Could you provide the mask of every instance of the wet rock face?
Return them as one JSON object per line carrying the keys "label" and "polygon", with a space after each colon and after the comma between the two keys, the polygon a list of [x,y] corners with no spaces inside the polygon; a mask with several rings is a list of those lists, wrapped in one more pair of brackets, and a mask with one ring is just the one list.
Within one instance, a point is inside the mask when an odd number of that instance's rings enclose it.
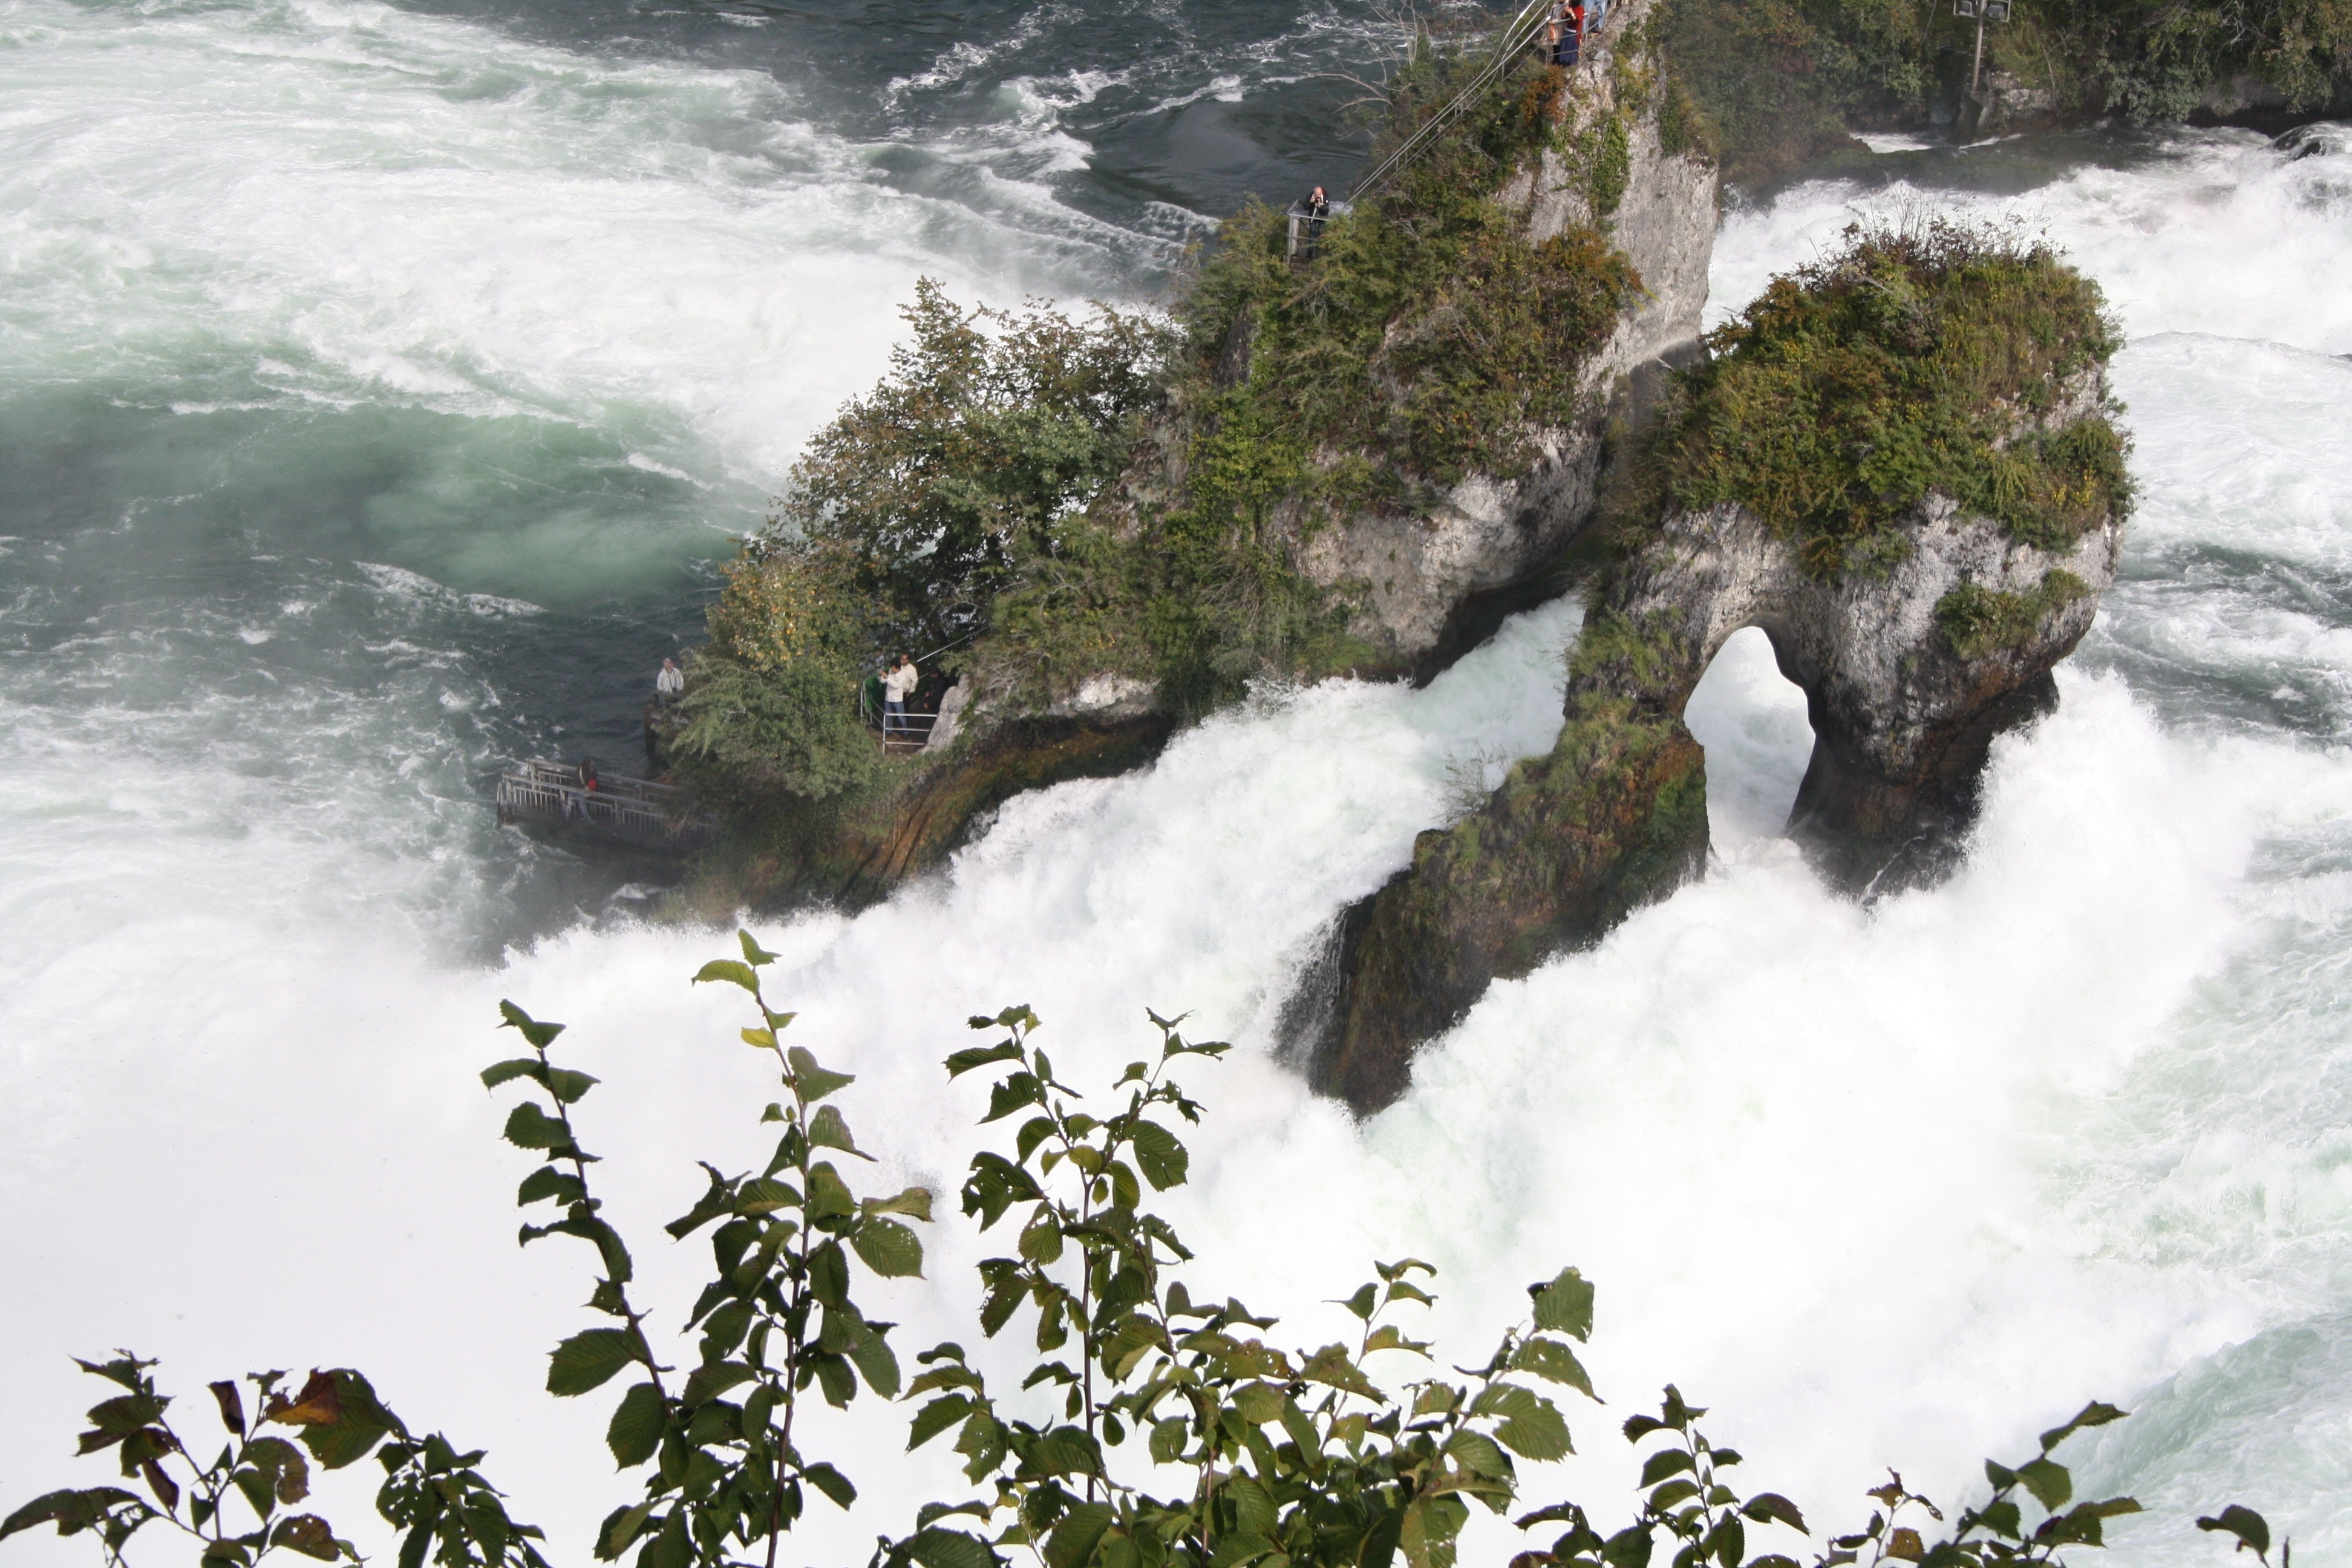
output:
{"label": "wet rock face", "polygon": [[[1412,866],[1344,920],[1335,1004],[1308,1026],[1310,1071],[1318,1086],[1370,1112],[1403,1092],[1415,1048],[1458,1020],[1494,979],[1522,975],[1556,952],[1592,943],[1639,905],[1663,897],[1703,869],[1707,845],[1703,753],[1681,721],[1686,699],[1727,639],[1751,625],[1767,632],[1783,674],[1805,691],[1817,743],[1789,826],[1826,880],[1854,894],[1927,881],[1948,869],[1974,812],[1979,778],[1992,738],[2051,700],[2051,668],[2080,642],[2116,570],[2122,521],[2112,518],[2060,552],[2033,547],[1932,494],[1901,527],[1907,554],[1880,573],[1824,580],[1808,573],[1793,545],[1738,504],[1672,513],[1600,584],[1570,668],[1564,730],[1549,755],[1520,763],[1486,806],[1449,827],[1422,834]],[[2078,405],[2098,406],[2095,385]]]}
{"label": "wet rock face", "polygon": [[1992,736],[2043,703],[2052,667],[2081,640],[2114,574],[2122,524],[2111,520],[2062,555],[2017,542],[1988,521],[1962,516],[1947,500],[1932,496],[1903,531],[1911,552],[1876,578],[1855,574],[1827,584],[1806,574],[1794,551],[1740,506],[1677,514],[1608,585],[1601,615],[1622,616],[1675,650],[1666,681],[1675,713],[1726,639],[1750,625],[1765,630],[1784,676],[1805,691],[1817,742],[1789,826],[1827,879],[1849,891],[1882,890],[1933,879],[1946,867],[1974,808],[1976,783]]}

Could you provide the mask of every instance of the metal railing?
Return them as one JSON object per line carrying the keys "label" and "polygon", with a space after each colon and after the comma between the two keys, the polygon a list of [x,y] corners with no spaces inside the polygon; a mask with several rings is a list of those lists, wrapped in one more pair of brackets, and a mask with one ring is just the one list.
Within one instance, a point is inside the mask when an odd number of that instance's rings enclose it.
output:
{"label": "metal railing", "polygon": [[928,746],[940,716],[935,712],[922,712],[908,710],[893,716],[888,712],[883,700],[876,695],[880,681],[871,678],[860,687],[858,703],[860,717],[869,727],[880,731],[886,750],[921,750]]}
{"label": "metal railing", "polygon": [[1505,26],[1491,55],[1477,76],[1350,189],[1351,202],[1370,195],[1428,152],[1439,135],[1465,111],[1473,101],[1503,73],[1540,30],[1558,0],[1530,0]]}
{"label": "metal railing", "polygon": [[[1530,0],[1503,28],[1489,58],[1474,79],[1349,190],[1349,204],[1370,195],[1431,151],[1438,137],[1467,110],[1475,100],[1507,69],[1521,51],[1535,42],[1560,0]],[[1590,20],[1579,41],[1598,32],[1607,14],[1608,0],[1591,7]]]}
{"label": "metal railing", "polygon": [[618,775],[601,775],[594,790],[583,789],[573,766],[536,758],[514,765],[499,779],[495,798],[501,823],[530,823],[669,853],[687,854],[706,847],[719,837],[717,823],[687,808],[675,786]]}

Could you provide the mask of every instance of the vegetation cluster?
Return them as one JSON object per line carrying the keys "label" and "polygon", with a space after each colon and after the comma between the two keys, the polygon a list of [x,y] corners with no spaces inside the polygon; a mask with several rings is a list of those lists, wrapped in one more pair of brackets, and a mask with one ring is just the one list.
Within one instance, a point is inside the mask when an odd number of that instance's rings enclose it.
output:
{"label": "vegetation cluster", "polygon": [[1644,527],[1665,508],[1741,503],[1797,547],[1808,570],[1822,577],[1885,572],[1909,552],[1898,523],[1932,491],[1997,521],[2018,541],[2058,552],[2130,504],[2124,444],[2104,403],[2078,410],[2119,341],[2096,287],[2045,246],[2006,232],[1933,217],[1897,227],[1850,227],[1838,252],[1777,279],[1740,316],[1710,334],[1711,361],[1685,373],[1615,504],[1621,531]]}
{"label": "vegetation cluster", "polygon": [[[596,1528],[594,1556],[646,1568],[774,1568],[782,1542],[819,1499],[847,1509],[859,1493],[822,1415],[866,1394],[909,1404],[908,1448],[949,1438],[966,1485],[934,1501],[896,1499],[873,1568],[1453,1568],[1473,1510],[1512,1518],[1538,1467],[1573,1451],[1563,1400],[1597,1397],[1579,1352],[1596,1327],[1595,1287],[1570,1267],[1529,1285],[1490,1352],[1462,1366],[1407,1332],[1402,1316],[1431,1302],[1429,1265],[1402,1258],[1336,1299],[1353,1323],[1346,1337],[1311,1348],[1272,1337],[1276,1321],[1198,1287],[1191,1250],[1146,1197],[1186,1183],[1191,1159],[1178,1131],[1203,1113],[1171,1073],[1224,1052],[1152,1014],[1160,1045],[1094,1100],[1059,1077],[1026,1006],[971,1020],[989,1039],[947,1057],[948,1076],[987,1075],[986,1125],[1013,1129],[971,1157],[958,1199],[966,1218],[1011,1245],[981,1263],[969,1311],[982,1341],[1018,1326],[1029,1349],[979,1352],[950,1341],[919,1352],[910,1377],[869,1292],[921,1273],[936,1194],[922,1186],[860,1194],[848,1173],[866,1159],[838,1099],[855,1079],[782,1040],[794,1015],[773,1007],[761,984],[774,956],[744,932],[739,956],[707,963],[695,981],[742,988],[753,1018],[740,1037],[774,1062],[773,1151],[731,1174],[706,1162],[704,1189],[667,1234],[709,1237],[710,1277],[685,1311],[642,1295],[627,1243],[605,1215],[580,1115],[598,1080],[558,1059],[562,1026],[501,1005],[526,1049],[481,1073],[490,1089],[520,1089],[504,1138],[532,1159],[516,1203],[537,1215],[520,1241],[569,1236],[593,1254],[593,1325],[565,1337],[547,1356],[546,1389],[564,1400],[623,1384],[604,1421],[608,1450],[642,1485]],[[376,1511],[400,1536],[400,1568],[546,1568],[539,1529],[517,1521],[478,1468],[485,1455],[411,1433],[354,1370],[317,1371],[291,1395],[279,1372],[255,1374],[252,1418],[235,1381],[211,1384],[226,1442],[211,1463],[142,1359],[127,1352],[84,1367],[119,1390],[93,1407],[79,1449],[117,1459],[126,1483],[48,1491],[0,1519],[0,1540],[42,1525],[93,1540],[110,1568],[141,1532],[177,1533],[203,1568],[251,1568],[275,1551],[355,1564],[361,1552],[320,1514],[288,1511],[309,1497],[310,1464],[339,1470],[373,1454],[387,1473]],[[1796,1503],[1734,1482],[1742,1456],[1708,1435],[1703,1410],[1669,1384],[1654,1415],[1634,1414],[1621,1429],[1643,1456],[1629,1520],[1565,1499],[1516,1513],[1534,1540],[1514,1568],[1799,1568],[1774,1546],[1811,1531]],[[1866,1522],[1812,1552],[1814,1568],[2042,1568],[2140,1506],[2128,1498],[2077,1500],[2060,1445],[2125,1413],[2094,1401],[2015,1464],[1987,1463],[1988,1497],[1950,1519],[1893,1475]],[[2236,1506],[2199,1522],[2268,1557],[2266,1521]]]}
{"label": "vegetation cluster", "polygon": [[[842,807],[882,796],[926,764],[884,758],[856,718],[857,683],[880,657],[904,650],[1036,711],[1095,676],[1130,678],[1181,716],[1224,703],[1264,673],[1312,676],[1360,664],[1369,651],[1348,635],[1349,591],[1309,583],[1297,564],[1298,545],[1359,508],[1421,501],[1474,471],[1512,475],[1534,459],[1538,432],[1579,415],[1580,370],[1642,286],[1622,255],[1589,226],[1535,244],[1499,194],[1515,167],[1555,144],[1582,159],[1599,214],[1612,210],[1626,182],[1625,124],[1611,117],[1578,148],[1559,140],[1566,74],[1527,57],[1499,75],[1419,163],[1324,226],[1307,256],[1289,257],[1285,216],[1255,202],[1232,219],[1180,284],[1165,317],[1097,308],[1082,319],[1035,304],[1019,312],[966,310],[924,281],[887,376],[814,437],[773,519],[729,574],[670,752],[679,771],[721,804]],[[1410,136],[1449,102],[1484,59],[1422,37],[1391,87],[1384,144]]]}
{"label": "vegetation cluster", "polygon": [[[1768,179],[1845,142],[1847,126],[1921,126],[1966,90],[1976,26],[1944,5],[1897,4],[1895,0],[1674,0],[1664,12],[1659,39],[1722,150],[1727,176],[1744,184]],[[2139,122],[2181,121],[2197,114],[2210,93],[2245,74],[2271,86],[2288,114],[2310,114],[2352,102],[2352,14],[2332,0],[2226,0],[2209,5],[2149,5],[2135,0],[2028,0],[1986,34],[1987,65],[2047,93],[2061,112],[2117,114]]]}

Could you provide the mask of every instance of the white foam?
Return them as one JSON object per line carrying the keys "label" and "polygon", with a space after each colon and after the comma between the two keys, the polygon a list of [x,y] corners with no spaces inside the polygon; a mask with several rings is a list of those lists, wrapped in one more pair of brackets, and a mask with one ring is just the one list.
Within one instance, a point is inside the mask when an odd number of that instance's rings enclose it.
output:
{"label": "white foam", "polygon": [[1718,321],[1759,293],[1769,275],[1833,245],[1842,228],[1860,216],[1890,216],[1923,203],[1987,216],[2016,215],[2064,247],[2101,282],[2129,334],[2192,331],[2265,340],[2328,353],[2352,352],[2352,290],[2313,285],[2332,275],[2352,237],[2352,153],[2336,142],[2315,142],[2311,154],[2289,159],[2265,139],[2242,131],[2168,132],[2130,168],[2081,164],[2022,196],[1991,196],[1901,181],[1871,192],[1844,180],[1803,184],[1768,206],[1734,212],[1718,238],[1709,316]]}
{"label": "white foam", "polygon": [[[2173,1512],[2116,1531],[2124,1564],[2211,1561],[2179,1515],[2243,1495],[2328,1563],[2347,1561],[2340,1281],[2352,1275],[2346,952],[2352,944],[2352,762],[2326,730],[2221,721],[2157,676],[2270,683],[2345,665],[2334,618],[2260,596],[2262,571],[2343,571],[2339,373],[2301,353],[2187,336],[2137,342],[2116,369],[2139,423],[2146,521],[2058,715],[1999,747],[1974,854],[1950,886],[1862,909],[1824,893],[1769,827],[1801,768],[1802,738],[1756,639],[1735,640],[1696,702],[1724,852],[1707,879],[1491,995],[1423,1059],[1407,1100],[1363,1127],[1312,1096],[1273,1052],[1273,1018],[1338,912],[1406,862],[1461,759],[1539,752],[1556,728],[1566,606],[1528,616],[1424,691],[1345,682],[1276,693],[1183,734],[1152,770],[1015,797],[947,872],[864,914],[760,922],[803,1041],[862,1077],[845,1107],[890,1179],[955,1185],[979,1101],[938,1069],[968,1013],[1031,1001],[1066,1077],[1099,1079],[1150,1044],[1141,1007],[1188,1008],[1242,1048],[1188,1079],[1213,1109],[1174,1215],[1203,1253],[1200,1281],[1282,1312],[1310,1343],[1368,1258],[1415,1252],[1443,1263],[1447,1348],[1471,1355],[1527,1279],[1574,1260],[1601,1284],[1595,1370],[1612,1407],[1576,1418],[1598,1479],[1623,1474],[1611,1425],[1668,1376],[1709,1403],[1754,1477],[1833,1521],[1886,1462],[1945,1489],[2094,1394],[2150,1403],[2098,1463]],[[748,1163],[764,1089],[730,997],[685,984],[719,934],[630,926],[577,929],[484,971],[446,958],[448,928],[488,906],[478,758],[423,720],[494,702],[492,685],[427,633],[434,616],[524,612],[381,566],[287,598],[284,623],[84,628],[44,654],[89,703],[0,702],[0,1240],[20,1289],[0,1293],[0,1474],[16,1495],[75,1478],[60,1440],[90,1396],[62,1357],[126,1343],[164,1356],[179,1389],[251,1366],[362,1363],[410,1417],[471,1444],[567,1561],[613,1500],[599,1402],[548,1402],[539,1354],[582,1321],[579,1258],[514,1247],[499,1103],[473,1087],[501,994],[577,1026],[564,1048],[608,1083],[584,1108],[620,1220],[642,1238],[699,1190],[693,1153]],[[729,73],[583,60],[380,5],[104,16],[31,0],[7,24],[42,47],[1,52],[0,190],[13,367],[66,380],[217,357],[265,390],[589,421],[665,409],[677,442],[625,448],[685,474],[775,466],[840,394],[869,380],[917,267],[1002,290],[990,245],[1032,242],[866,184],[855,149],[793,127],[772,83]],[[2335,241],[2338,216],[2276,156],[2218,134],[2137,170],[2080,172],[2042,196],[2140,333],[2197,331],[2331,347],[2336,304],[2275,283]],[[289,664],[280,697],[192,686],[167,643],[288,643],[345,593],[416,608],[371,623],[386,689],[341,692]],[[804,1556],[857,1552],[945,1479],[940,1456],[898,1460],[902,1414],[865,1405],[836,1433],[868,1502],[813,1520]],[[1817,185],[1728,225],[1717,291],[1740,292],[1835,229],[1851,194]],[[930,1279],[877,1294],[909,1349],[964,1327],[980,1243],[952,1216],[935,1226]],[[692,1251],[641,1241],[647,1293],[676,1313]],[[699,113],[784,123],[750,155],[692,132]],[[76,97],[73,72],[129,57],[153,85]],[[331,1516],[373,1548],[365,1490],[335,1483]],[[509,76],[499,99],[441,95],[439,70]],[[2185,294],[2140,252],[2216,258]],[[44,1564],[80,1554],[37,1537],[9,1549]],[[2257,563],[2193,580],[2196,551]]]}

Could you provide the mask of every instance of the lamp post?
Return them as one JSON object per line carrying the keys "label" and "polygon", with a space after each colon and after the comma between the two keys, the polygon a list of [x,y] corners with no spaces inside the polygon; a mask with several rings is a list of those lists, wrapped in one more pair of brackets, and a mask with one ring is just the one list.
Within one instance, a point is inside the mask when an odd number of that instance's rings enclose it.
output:
{"label": "lamp post", "polygon": [[1977,23],[1974,52],[1969,89],[1969,98],[1974,100],[1979,93],[1986,23],[2003,24],[2011,18],[2011,0],[1953,0],[1953,14],[1963,18],[1974,18]]}

